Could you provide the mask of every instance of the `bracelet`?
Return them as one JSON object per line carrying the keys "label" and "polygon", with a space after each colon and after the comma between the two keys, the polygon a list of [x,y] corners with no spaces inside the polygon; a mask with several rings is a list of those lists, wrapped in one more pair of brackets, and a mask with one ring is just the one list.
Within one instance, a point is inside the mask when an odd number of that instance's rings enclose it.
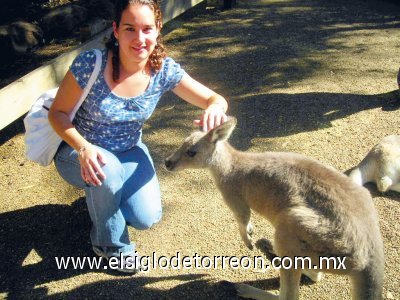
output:
{"label": "bracelet", "polygon": [[81,146],[78,151],[78,155],[81,156],[82,156],[84,151],[86,151],[89,145],[90,144],[86,144],[86,145]]}

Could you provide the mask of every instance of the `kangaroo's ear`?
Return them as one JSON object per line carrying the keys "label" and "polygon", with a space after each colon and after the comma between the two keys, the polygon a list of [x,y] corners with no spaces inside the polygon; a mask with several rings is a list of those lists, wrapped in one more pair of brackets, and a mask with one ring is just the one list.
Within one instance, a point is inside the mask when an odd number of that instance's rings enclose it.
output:
{"label": "kangaroo's ear", "polygon": [[237,121],[238,120],[234,117],[229,117],[227,121],[221,125],[217,127],[216,127],[207,133],[207,138],[211,143],[215,143],[218,141],[222,141],[227,140],[230,136],[236,125]]}

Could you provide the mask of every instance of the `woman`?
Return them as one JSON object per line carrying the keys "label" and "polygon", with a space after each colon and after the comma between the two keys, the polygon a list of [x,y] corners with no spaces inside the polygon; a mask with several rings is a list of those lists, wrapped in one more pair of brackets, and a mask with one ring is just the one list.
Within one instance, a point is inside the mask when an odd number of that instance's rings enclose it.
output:
{"label": "woman", "polygon": [[91,240],[94,252],[104,258],[118,257],[121,263],[119,270],[126,272],[136,272],[139,267],[134,244],[129,241],[127,224],[137,229],[147,229],[160,220],[162,214],[160,191],[152,160],[146,147],[141,140],[143,122],[149,118],[162,94],[169,90],[188,102],[204,109],[201,119],[194,121],[206,131],[226,121],[227,102],[224,98],[190,77],[177,63],[166,55],[161,39],[162,17],[160,8],[155,0],[117,0],[115,6],[115,20],[113,24],[113,32],[107,46],[103,51],[101,71],[88,96],[78,111],[73,122],[69,122],[69,116],[79,99],[95,65],[95,55],[93,50],[82,53],[75,59],[60,86],[58,93],[49,113],[49,120],[55,130],[64,140],[55,157],[55,165],[61,176],[72,185],[85,189],[87,206],[93,225],[91,232]]}

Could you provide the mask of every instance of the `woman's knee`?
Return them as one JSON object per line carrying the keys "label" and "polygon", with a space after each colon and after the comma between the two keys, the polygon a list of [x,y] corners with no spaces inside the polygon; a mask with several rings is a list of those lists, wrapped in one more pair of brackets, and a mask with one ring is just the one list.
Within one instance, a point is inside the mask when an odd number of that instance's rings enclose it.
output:
{"label": "woman's knee", "polygon": [[160,208],[159,210],[141,214],[139,218],[135,218],[134,220],[129,220],[132,222],[128,222],[129,224],[130,225],[136,229],[141,230],[145,230],[150,228],[161,220],[162,214],[162,209]]}
{"label": "woman's knee", "polygon": [[[80,164],[78,158],[78,153],[70,146],[63,141],[55,157],[55,165],[58,172],[64,180],[70,184],[79,188],[86,188],[87,186],[81,176]],[[119,161],[118,158],[111,153],[99,147],[98,147],[105,158],[106,164],[101,167],[106,177],[102,181],[102,185],[99,189],[112,190],[120,190],[122,187],[124,182],[125,171],[122,165]]]}
{"label": "woman's knee", "polygon": [[[123,164],[126,169],[126,177],[128,177],[124,185],[124,192],[123,192],[121,209],[125,217],[128,224],[137,229],[142,230],[150,228],[161,219],[162,214],[161,195],[158,181],[152,162],[151,158],[144,144],[141,144],[131,150],[135,153],[126,153],[122,159],[123,161],[132,162],[132,157],[134,157],[133,163]],[[124,157],[130,154],[132,154],[128,157]]]}
{"label": "woman's knee", "polygon": [[151,193],[138,193],[123,203],[121,209],[125,217],[128,224],[137,229],[142,230],[151,228],[154,224],[159,222],[162,216],[162,210],[161,197],[158,189],[155,186],[154,189]]}

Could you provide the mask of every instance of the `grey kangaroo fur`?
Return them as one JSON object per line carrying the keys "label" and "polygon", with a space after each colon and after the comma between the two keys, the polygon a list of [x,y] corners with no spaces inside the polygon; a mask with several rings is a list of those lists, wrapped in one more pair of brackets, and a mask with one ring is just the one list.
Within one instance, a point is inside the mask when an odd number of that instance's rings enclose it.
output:
{"label": "grey kangaroo fur", "polygon": [[349,175],[357,184],[362,185],[368,182],[375,182],[379,191],[381,192],[385,192],[389,190],[400,192],[400,136],[396,135],[391,135],[383,138],[378,144],[374,146],[362,161],[356,167],[349,171]]}
{"label": "grey kangaroo fur", "polygon": [[174,171],[190,168],[208,168],[226,203],[232,211],[239,225],[240,235],[247,246],[252,249],[250,214],[250,208],[270,221],[275,228],[274,241],[274,250],[279,257],[310,257],[313,265],[319,265],[319,256],[345,258],[345,268],[328,270],[325,264],[319,270],[280,269],[280,296],[243,284],[234,284],[237,292],[241,297],[256,299],[298,299],[300,278],[302,272],[315,280],[320,279],[320,271],[350,276],[352,284],[352,297],[359,300],[382,299],[382,292],[384,265],[383,245],[376,212],[370,194],[365,188],[354,183],[350,178],[330,167],[326,167],[317,161],[298,154],[273,152],[259,153],[249,153],[236,150],[227,141],[236,124],[236,119],[232,118],[223,124],[206,133],[198,131],[190,135],[179,149],[165,160],[167,170]]}

